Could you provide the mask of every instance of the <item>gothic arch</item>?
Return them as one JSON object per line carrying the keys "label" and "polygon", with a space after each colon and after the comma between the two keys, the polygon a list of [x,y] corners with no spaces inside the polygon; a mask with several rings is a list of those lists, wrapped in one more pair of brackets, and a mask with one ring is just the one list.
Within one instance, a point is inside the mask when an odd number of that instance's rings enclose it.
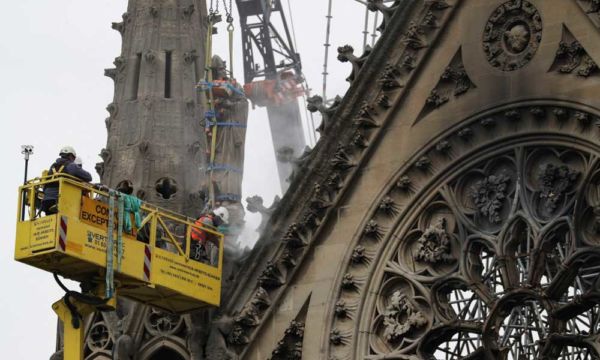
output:
{"label": "gothic arch", "polygon": [[[155,336],[140,349],[140,354],[139,359],[144,360],[161,360],[165,359],[182,360],[190,360],[191,358],[184,341],[178,338],[169,336]],[[168,355],[171,357],[164,357]]]}
{"label": "gothic arch", "polygon": [[[533,100],[501,106],[472,116],[440,135],[393,176],[373,204],[346,256],[346,264],[337,277],[337,293],[330,310],[331,326],[326,334],[331,358],[393,358],[456,359],[465,357],[487,359],[497,358],[503,354],[509,359],[518,359],[520,354],[533,358],[569,359],[567,352],[578,352],[582,360],[598,357],[600,326],[592,321],[599,315],[598,270],[588,266],[594,261],[600,264],[600,220],[595,214],[600,211],[600,171],[597,120],[599,111],[577,104],[548,100]],[[528,325],[531,329],[522,332],[515,324]]]}
{"label": "gothic arch", "polygon": [[112,358],[111,354],[108,352],[104,352],[102,353],[95,353],[87,357],[86,356],[86,360],[111,360]]}
{"label": "gothic arch", "polygon": [[185,358],[181,356],[178,352],[170,348],[166,347],[162,347],[158,349],[153,353],[153,354],[148,357],[148,360],[185,360]]}

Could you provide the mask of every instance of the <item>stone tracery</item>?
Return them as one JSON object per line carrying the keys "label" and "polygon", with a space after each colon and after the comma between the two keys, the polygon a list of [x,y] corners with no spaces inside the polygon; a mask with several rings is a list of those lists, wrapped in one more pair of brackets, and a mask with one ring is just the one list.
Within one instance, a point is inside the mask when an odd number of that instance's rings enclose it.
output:
{"label": "stone tracery", "polygon": [[[394,345],[407,334],[423,328],[429,329],[418,339],[411,339],[411,344],[383,350],[372,346],[374,353],[412,353],[414,342],[418,343],[418,355],[428,359],[456,359],[464,357],[468,348],[474,354],[510,359],[537,358],[547,355],[557,359],[590,359],[598,355],[584,342],[593,340],[600,330],[594,317],[600,310],[594,301],[583,310],[577,307],[581,297],[590,297],[594,290],[593,281],[566,269],[568,263],[578,261],[579,257],[598,250],[577,243],[573,237],[573,214],[577,211],[572,199],[585,188],[578,181],[581,172],[586,170],[591,159],[588,153],[560,148],[524,146],[516,151],[508,150],[502,155],[505,171],[475,181],[476,194],[468,198],[460,187],[473,182],[463,180],[475,173],[469,169],[448,184],[449,192],[438,198],[437,205],[425,209],[421,214],[432,223],[418,238],[413,257],[416,262],[427,263],[430,268],[424,272],[413,266],[395,266],[396,260],[389,260],[387,267],[421,283],[424,288],[430,288],[432,313],[438,314],[437,326],[427,328],[426,316],[409,299],[418,297],[400,286],[393,290],[390,302],[383,313],[385,329],[383,334],[377,334],[377,314],[373,319],[374,335]],[[440,267],[452,260],[451,250],[454,246],[466,249],[465,256],[460,256],[458,268]],[[490,227],[478,227],[466,206],[472,200],[476,210]],[[567,342],[563,346],[549,340],[550,334],[559,334],[567,339],[583,338],[584,343]],[[411,235],[400,236],[400,252],[410,252]],[[579,269],[598,280],[598,272],[590,268],[591,262]],[[511,184],[524,180],[523,192],[515,194]],[[570,307],[572,312],[557,315],[556,308]],[[484,168],[496,160],[489,160],[474,168]],[[510,163],[516,167],[512,171],[506,170]],[[449,223],[456,229],[448,234]],[[457,240],[451,241],[451,234],[457,234]],[[438,276],[452,273],[452,278]],[[504,208],[512,208],[508,214]],[[403,320],[395,320],[399,314]],[[384,294],[387,285],[382,285]]]}
{"label": "stone tracery", "polygon": [[[355,294],[367,294],[362,304],[376,303],[372,311],[359,304],[356,318],[371,328],[370,335],[357,334],[356,344],[368,345],[368,357],[444,359],[507,358],[592,359],[598,356],[598,343],[600,307],[596,298],[599,271],[589,264],[600,263],[598,223],[600,199],[600,165],[595,159],[599,150],[568,145],[546,139],[538,146],[534,140],[520,140],[519,144],[502,145],[500,140],[493,155],[484,155],[476,149],[468,167],[442,171],[444,180],[434,187],[412,184],[413,192],[405,192],[395,186],[378,201],[403,203],[395,215],[376,209],[380,216],[365,222],[370,225],[387,217],[406,219],[381,233],[379,254],[388,254],[386,259],[375,256],[373,273],[381,276],[380,280],[371,279],[353,287]],[[512,108],[482,118],[495,120],[495,131],[511,128],[510,112],[519,113],[521,126],[538,125],[549,119],[562,123],[570,122],[573,131],[582,131],[572,110],[551,106],[535,106],[530,109]],[[474,119],[471,125],[475,144],[479,134],[488,129],[480,119]],[[391,184],[423,172],[414,166],[399,175]],[[347,322],[345,306],[336,306],[336,314]],[[346,291],[338,302],[344,305],[354,298]],[[356,263],[352,260],[349,274],[360,277]],[[366,241],[355,247],[374,253]],[[412,198],[415,203],[398,200],[398,196]],[[337,348],[356,340],[347,337]],[[431,189],[429,195],[421,194],[422,188]],[[564,112],[560,121],[556,109]],[[339,332],[348,331],[342,326],[335,329]],[[429,153],[436,152],[434,144]]]}

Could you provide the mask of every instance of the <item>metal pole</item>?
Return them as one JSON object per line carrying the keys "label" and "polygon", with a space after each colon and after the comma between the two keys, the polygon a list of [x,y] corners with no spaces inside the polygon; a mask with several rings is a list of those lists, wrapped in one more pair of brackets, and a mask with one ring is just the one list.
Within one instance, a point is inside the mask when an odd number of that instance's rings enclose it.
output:
{"label": "metal pole", "polygon": [[369,10],[367,6],[365,6],[365,18],[364,22],[363,39],[363,52],[366,50],[368,34],[369,34],[368,28],[369,22]]}
{"label": "metal pole", "polygon": [[379,12],[377,11],[376,10],[373,25],[373,29],[371,37],[372,37],[372,41],[371,46],[374,47],[377,36],[376,30],[377,31],[378,16]]}
{"label": "metal pole", "polygon": [[326,34],[325,45],[324,43],[325,50],[323,70],[323,81],[322,96],[325,104],[327,100],[326,89],[327,78],[328,72],[327,70],[328,66],[328,56],[330,44],[330,34],[331,24],[332,14],[331,16],[332,8],[332,0],[329,0],[328,5],[328,12],[326,17],[327,19]]}
{"label": "metal pole", "polygon": [[25,163],[24,176],[24,184],[28,183],[27,182],[28,166],[29,157],[33,154],[33,149],[35,148],[31,145],[22,145],[21,147],[22,151],[21,152],[24,156]]}
{"label": "metal pole", "polygon": [[[25,185],[27,183],[28,171],[28,164],[30,155],[32,155],[34,147],[31,145],[22,145],[21,147],[22,151],[21,152],[24,156],[25,163],[23,184]],[[23,193],[19,196],[21,196],[21,219],[24,220],[25,216],[25,207],[26,193]]]}
{"label": "metal pole", "polygon": [[27,158],[25,158],[25,162],[24,177],[24,182],[22,183],[26,184],[27,183],[28,171],[28,163],[29,159]]}

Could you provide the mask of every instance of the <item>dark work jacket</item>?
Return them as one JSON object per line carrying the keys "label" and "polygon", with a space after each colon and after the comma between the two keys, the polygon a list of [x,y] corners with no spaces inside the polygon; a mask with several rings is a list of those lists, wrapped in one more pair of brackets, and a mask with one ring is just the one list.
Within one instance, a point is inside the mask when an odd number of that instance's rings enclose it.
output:
{"label": "dark work jacket", "polygon": [[[61,172],[75,177],[85,182],[89,182],[93,179],[89,172],[86,171],[78,166],[73,162],[67,159],[63,158],[58,158],[52,165],[49,170],[48,175],[52,175],[59,171],[62,166]],[[44,191],[44,200],[56,200],[58,197],[58,183],[52,183],[45,186]]]}

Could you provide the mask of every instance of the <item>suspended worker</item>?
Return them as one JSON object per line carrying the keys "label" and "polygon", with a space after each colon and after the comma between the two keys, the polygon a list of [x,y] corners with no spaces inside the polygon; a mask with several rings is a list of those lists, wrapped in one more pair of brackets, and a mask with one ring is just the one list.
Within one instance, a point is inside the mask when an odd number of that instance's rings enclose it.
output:
{"label": "suspended worker", "polygon": [[196,220],[195,225],[202,228],[197,228],[193,227],[191,231],[191,236],[192,242],[190,245],[192,258],[199,261],[208,260],[211,265],[218,265],[219,243],[218,238],[209,232],[205,231],[204,228],[208,228],[215,231],[221,226],[228,224],[229,220],[229,211],[224,207],[220,207],[206,214],[202,215]]}
{"label": "suspended worker", "polygon": [[[63,174],[68,174],[85,182],[89,182],[92,180],[92,176],[87,171],[75,164],[76,152],[72,146],[64,146],[59,153],[59,157],[51,166],[48,172],[48,176]],[[44,196],[41,205],[41,210],[47,215],[58,213],[57,205],[58,193],[59,193],[58,182],[52,182],[44,186]]]}

